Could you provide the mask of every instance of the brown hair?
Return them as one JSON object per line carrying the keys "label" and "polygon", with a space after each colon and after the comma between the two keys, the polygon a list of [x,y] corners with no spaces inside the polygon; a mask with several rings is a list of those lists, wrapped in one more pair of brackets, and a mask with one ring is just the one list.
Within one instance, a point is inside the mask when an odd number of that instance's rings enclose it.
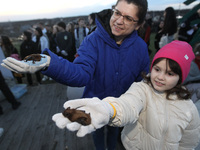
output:
{"label": "brown hair", "polygon": [[146,16],[148,5],[148,4],[147,0],[118,0],[115,6],[121,1],[125,1],[129,4],[133,4],[137,6],[139,11],[138,10],[137,16],[139,19],[138,24],[141,25],[144,21]]}

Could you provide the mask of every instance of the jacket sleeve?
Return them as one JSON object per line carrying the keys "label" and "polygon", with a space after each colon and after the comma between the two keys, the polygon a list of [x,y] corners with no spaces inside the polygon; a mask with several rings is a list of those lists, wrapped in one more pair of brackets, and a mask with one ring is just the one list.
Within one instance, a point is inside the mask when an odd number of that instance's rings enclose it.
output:
{"label": "jacket sleeve", "polygon": [[191,119],[192,118],[189,124],[185,130],[183,132],[182,138],[179,145],[179,150],[186,150],[193,149],[198,146],[200,139],[200,120],[198,111],[195,105],[193,105],[192,110],[191,117],[192,115]]}
{"label": "jacket sleeve", "polygon": [[78,56],[74,61],[73,63],[68,61],[68,60],[58,56],[52,52],[48,49],[44,50],[43,54],[47,52],[50,55],[51,59],[50,64],[47,70],[43,71],[40,72],[52,78],[56,81],[63,84],[71,86],[81,87],[86,85],[91,79],[94,73],[97,59],[97,53],[90,41],[84,41],[88,39],[86,37],[78,51]]}
{"label": "jacket sleeve", "polygon": [[110,124],[112,126],[119,126],[121,127],[126,125],[127,124],[131,124],[135,123],[138,119],[141,111],[146,108],[146,95],[144,94],[147,89],[145,89],[143,85],[146,83],[140,82],[136,83],[133,83],[126,93],[122,95],[118,98],[110,97],[108,97],[104,99],[103,100],[109,103],[113,103],[112,104],[116,109],[116,115],[114,119]]}

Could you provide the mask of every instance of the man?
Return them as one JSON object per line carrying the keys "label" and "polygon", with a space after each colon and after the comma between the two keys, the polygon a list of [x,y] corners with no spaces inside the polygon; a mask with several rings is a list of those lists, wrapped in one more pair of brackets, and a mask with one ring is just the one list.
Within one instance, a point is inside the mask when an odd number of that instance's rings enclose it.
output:
{"label": "man", "polygon": [[200,18],[200,8],[198,9],[197,10],[197,11],[188,18],[185,21],[180,24],[180,28],[178,34],[178,39],[182,41],[191,42],[191,41],[193,38],[195,34],[198,30],[200,26],[199,20]]}
{"label": "man", "polygon": [[81,44],[83,40],[86,36],[87,34],[88,36],[89,30],[86,26],[85,28],[85,20],[83,18],[79,18],[78,21],[78,28],[76,28],[74,32],[76,43],[76,48],[78,49]]}
{"label": "man", "polygon": [[73,39],[72,35],[68,32],[66,30],[66,24],[62,21],[57,24],[59,32],[56,35],[57,48],[60,52],[59,51],[59,55],[66,59],[67,59],[72,62],[74,60],[74,56],[76,52],[75,48],[73,46]]}
{"label": "man", "polygon": [[[37,70],[43,69],[42,73],[51,77],[57,82],[71,86],[78,87],[86,86],[82,97],[88,98],[97,97],[100,99],[110,96],[118,97],[128,89],[133,82],[141,81],[142,79],[141,72],[148,72],[150,63],[149,58],[147,44],[138,36],[137,31],[143,22],[145,18],[147,10],[147,0],[118,0],[114,10],[105,10],[97,14],[96,22],[97,28],[89,35],[85,37],[77,52],[78,56],[73,63],[59,57],[49,50],[45,50],[43,53],[47,55],[39,62],[39,66],[35,67],[26,63],[7,58],[2,65],[8,68],[16,70],[19,72],[33,72]],[[105,148],[109,150],[115,150],[118,136],[118,128],[107,126],[107,145],[105,145],[104,134],[104,127],[94,132],[93,136],[96,149],[101,150]],[[25,69],[26,65],[29,69]]]}

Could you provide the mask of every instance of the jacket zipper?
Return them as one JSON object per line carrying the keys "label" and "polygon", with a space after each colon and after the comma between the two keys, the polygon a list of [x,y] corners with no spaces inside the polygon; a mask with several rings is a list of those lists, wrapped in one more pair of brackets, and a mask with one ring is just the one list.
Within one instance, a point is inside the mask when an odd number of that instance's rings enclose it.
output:
{"label": "jacket zipper", "polygon": [[163,129],[162,136],[160,144],[160,150],[164,150],[164,143],[168,128],[169,125],[167,124],[169,123],[168,118],[168,109],[169,111],[168,107],[168,103],[166,99],[165,102],[165,109],[164,114],[166,114],[165,117]]}

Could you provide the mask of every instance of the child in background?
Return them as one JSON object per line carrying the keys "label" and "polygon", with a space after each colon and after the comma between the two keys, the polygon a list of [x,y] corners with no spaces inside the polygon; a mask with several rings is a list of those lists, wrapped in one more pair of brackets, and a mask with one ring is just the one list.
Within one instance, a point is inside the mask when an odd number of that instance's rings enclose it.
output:
{"label": "child in background", "polygon": [[126,93],[117,98],[115,97],[108,97],[101,100],[97,98],[87,98],[68,101],[64,104],[64,108],[68,108],[68,107],[76,109],[83,110],[87,113],[89,113],[92,120],[90,125],[85,126],[76,122],[72,122],[63,116],[62,113],[55,114],[52,118],[60,129],[65,127],[71,131],[78,131],[77,136],[81,137],[96,130],[107,124],[120,127],[124,126],[121,137],[123,145],[127,149],[155,150],[166,149],[171,149],[175,150],[182,149],[193,149],[198,145],[200,138],[200,118],[196,107],[190,98],[190,93],[182,84],[189,72],[191,63],[195,57],[192,48],[188,43],[181,41],[173,41],[160,49],[156,54],[153,59],[151,67],[151,73],[144,76],[144,80],[140,82],[134,82]]}
{"label": "child in background", "polygon": [[[23,34],[23,40],[20,46],[20,55],[22,60],[27,56],[33,54],[37,54],[40,52],[37,49],[37,45],[36,43],[32,41],[32,33],[28,31],[24,31]],[[28,73],[26,75],[28,83],[30,86],[33,85],[32,75]],[[41,84],[41,76],[39,71],[35,73],[36,77],[38,83]]]}

